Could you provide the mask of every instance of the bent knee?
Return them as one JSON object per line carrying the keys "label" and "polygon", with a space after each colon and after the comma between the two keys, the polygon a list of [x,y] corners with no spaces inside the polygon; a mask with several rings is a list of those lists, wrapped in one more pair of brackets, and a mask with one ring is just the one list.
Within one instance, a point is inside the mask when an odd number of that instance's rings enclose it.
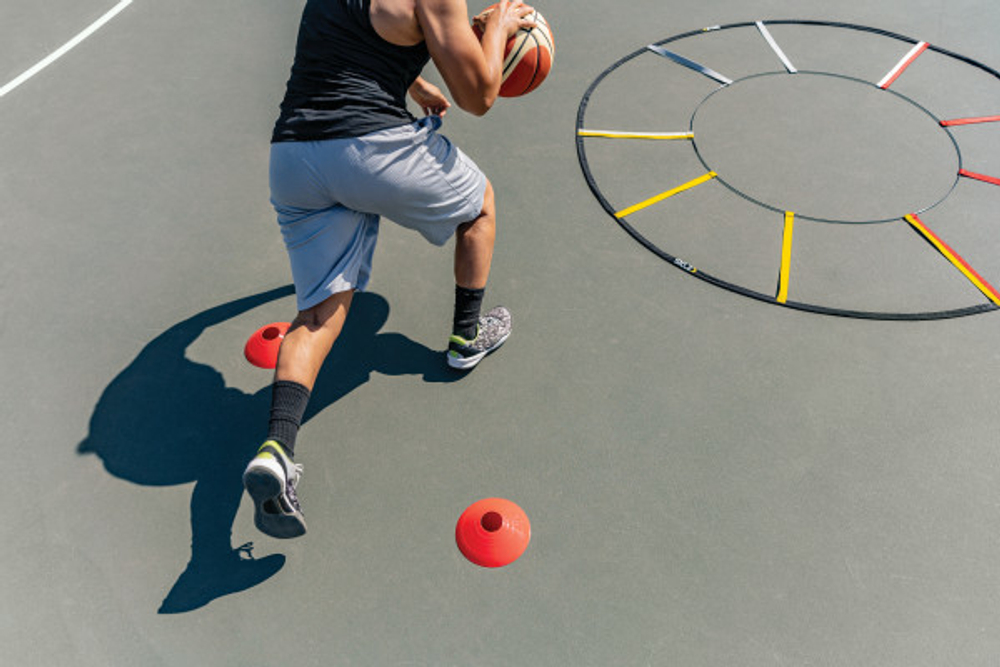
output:
{"label": "bent knee", "polygon": [[479,215],[474,219],[459,226],[457,230],[460,235],[464,235],[480,233],[493,228],[495,224],[496,216],[494,193],[491,183],[487,180],[482,209]]}
{"label": "bent knee", "polygon": [[494,191],[491,183],[487,178],[483,205],[480,217],[486,216],[490,218],[495,218],[495,204]]}
{"label": "bent knee", "polygon": [[348,309],[352,300],[354,291],[339,292],[332,295],[320,303],[298,313],[293,324],[313,331],[333,324],[339,311]]}

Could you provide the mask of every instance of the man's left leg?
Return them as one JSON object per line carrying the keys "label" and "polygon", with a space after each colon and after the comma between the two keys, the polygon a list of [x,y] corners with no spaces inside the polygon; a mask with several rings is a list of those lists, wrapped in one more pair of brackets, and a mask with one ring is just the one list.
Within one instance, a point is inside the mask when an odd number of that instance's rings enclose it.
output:
{"label": "man's left leg", "polygon": [[279,353],[273,386],[268,438],[243,473],[244,484],[255,505],[255,524],[259,530],[274,537],[283,538],[298,537],[306,532],[306,525],[295,490],[303,468],[293,460],[296,437],[319,371],[343,327],[353,296],[352,290],[334,294],[316,306],[300,312],[284,337]]}

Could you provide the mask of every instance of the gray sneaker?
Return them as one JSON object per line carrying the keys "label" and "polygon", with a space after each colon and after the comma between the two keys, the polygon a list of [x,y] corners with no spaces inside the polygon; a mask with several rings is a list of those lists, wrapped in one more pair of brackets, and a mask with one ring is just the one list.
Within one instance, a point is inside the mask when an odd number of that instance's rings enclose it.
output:
{"label": "gray sneaker", "polygon": [[254,523],[261,532],[276,538],[294,538],[306,533],[306,525],[296,493],[296,487],[302,475],[302,466],[293,462],[278,442],[269,439],[260,448],[257,454],[248,465],[243,475],[243,483],[254,504]]}
{"label": "gray sneaker", "polygon": [[456,335],[450,336],[447,354],[447,363],[453,368],[464,370],[470,370],[478,364],[485,356],[500,347],[509,336],[511,332],[511,317],[509,311],[502,306],[497,306],[480,317],[477,329],[477,336],[470,341]]}

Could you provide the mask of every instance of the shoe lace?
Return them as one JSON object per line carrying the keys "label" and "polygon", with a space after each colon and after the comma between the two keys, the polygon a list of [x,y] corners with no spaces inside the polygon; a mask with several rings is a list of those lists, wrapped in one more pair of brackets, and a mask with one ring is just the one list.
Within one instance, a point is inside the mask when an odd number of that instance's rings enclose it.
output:
{"label": "shoe lace", "polygon": [[286,495],[297,511],[301,512],[301,506],[297,497],[296,487],[303,473],[303,464],[293,464],[293,468],[294,474],[287,477],[286,488]]}

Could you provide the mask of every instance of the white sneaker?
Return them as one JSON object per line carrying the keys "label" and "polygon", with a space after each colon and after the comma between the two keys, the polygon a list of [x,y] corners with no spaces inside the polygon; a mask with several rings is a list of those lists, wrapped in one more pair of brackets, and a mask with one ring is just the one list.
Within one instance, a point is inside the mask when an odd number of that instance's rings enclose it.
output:
{"label": "white sneaker", "polygon": [[306,531],[306,525],[296,493],[296,487],[302,475],[302,466],[293,462],[279,443],[269,439],[260,448],[257,454],[248,465],[243,475],[243,484],[255,505],[254,523],[261,532],[276,538],[291,538],[303,535]]}

